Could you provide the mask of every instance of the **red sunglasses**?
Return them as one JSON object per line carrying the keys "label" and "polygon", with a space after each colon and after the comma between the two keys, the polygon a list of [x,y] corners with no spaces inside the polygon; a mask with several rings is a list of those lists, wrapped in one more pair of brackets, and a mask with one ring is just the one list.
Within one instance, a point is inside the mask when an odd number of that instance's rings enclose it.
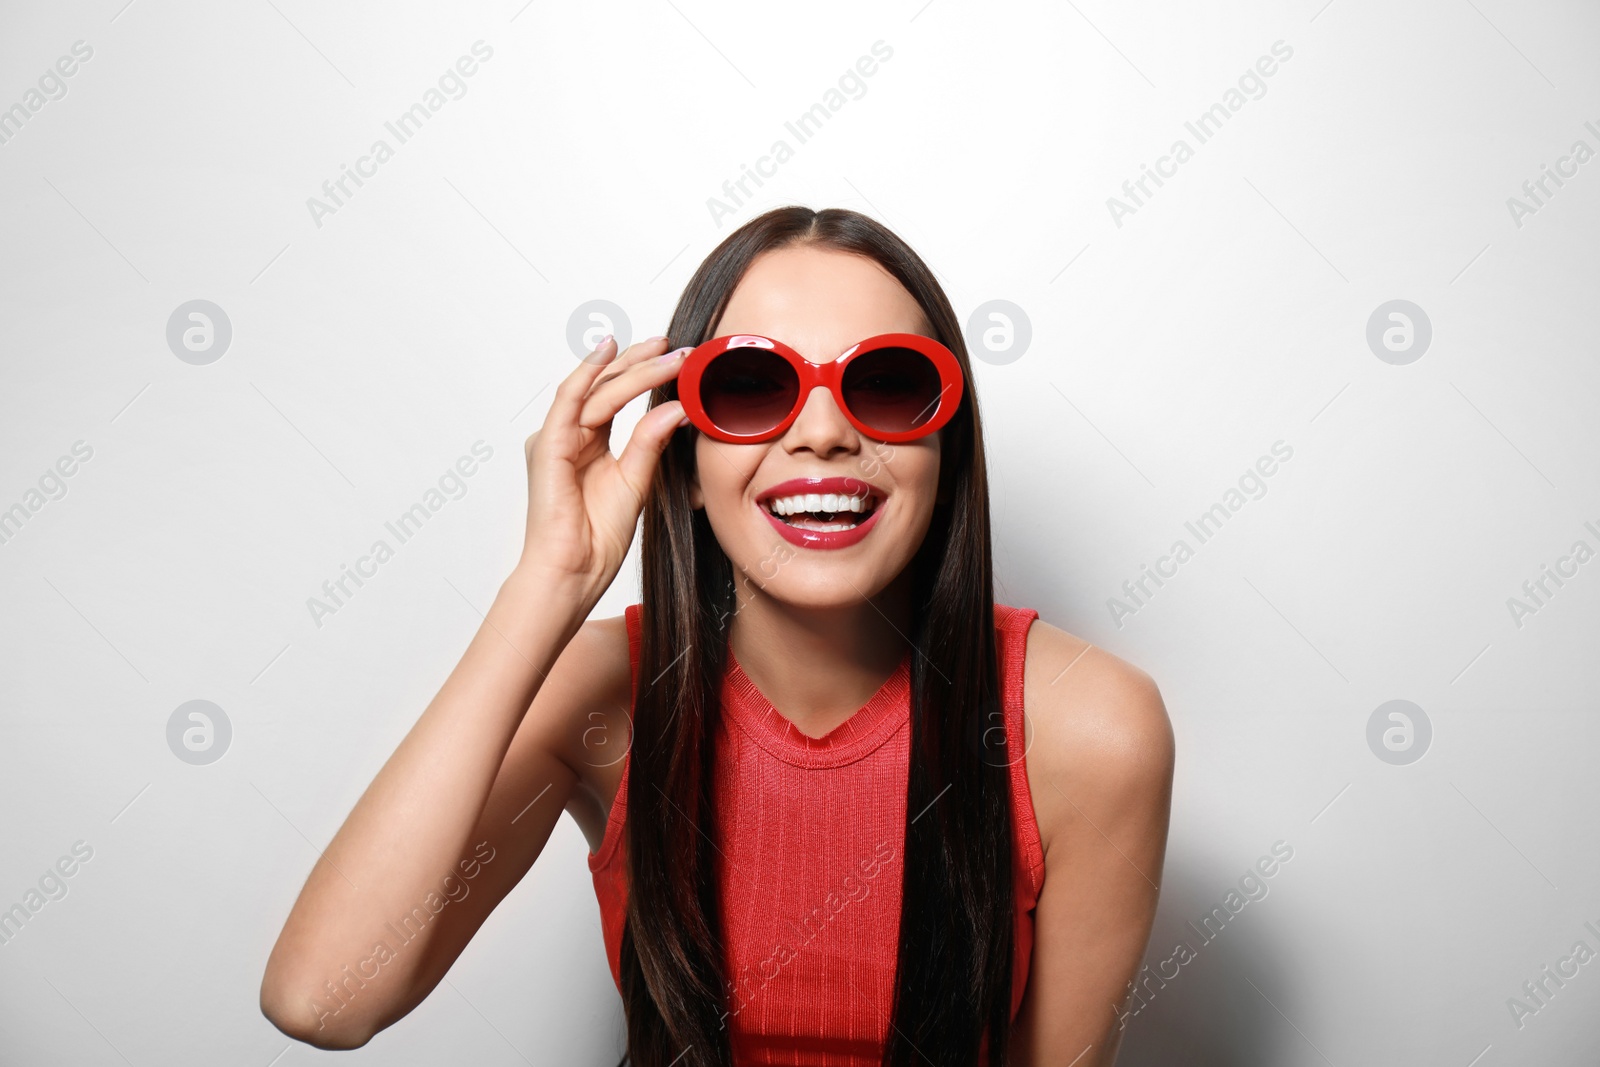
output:
{"label": "red sunglasses", "polygon": [[712,339],[691,350],[677,377],[678,398],[693,425],[712,439],[730,443],[758,443],[781,436],[795,420],[814,387],[827,387],[844,416],[859,432],[882,442],[907,442],[937,431],[952,419],[963,394],[963,377],[959,362],[948,347],[932,339],[911,333],[884,333],[859,341],[830,363],[814,363],[781,342],[761,335],[737,334]]}

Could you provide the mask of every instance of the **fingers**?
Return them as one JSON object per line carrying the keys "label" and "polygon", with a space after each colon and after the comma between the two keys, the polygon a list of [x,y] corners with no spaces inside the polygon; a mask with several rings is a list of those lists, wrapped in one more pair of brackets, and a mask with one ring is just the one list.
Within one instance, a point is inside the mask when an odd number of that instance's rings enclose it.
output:
{"label": "fingers", "polygon": [[674,378],[682,367],[688,347],[679,348],[670,353],[656,351],[666,346],[658,341],[652,348],[636,357],[631,364],[612,375],[596,382],[583,402],[578,419],[579,426],[594,429],[609,423],[621,409],[634,399]]}
{"label": "fingers", "polygon": [[624,480],[642,501],[647,493],[662,455],[676,430],[687,421],[681,404],[676,400],[665,402],[647,412],[636,425],[628,443],[616,462]]}
{"label": "fingers", "polygon": [[655,337],[636,343],[618,357],[616,340],[609,335],[565,377],[557,388],[543,426],[560,431],[562,441],[571,441],[570,447],[575,447],[579,438],[568,438],[566,434],[576,432],[580,426],[592,429],[606,421],[580,421],[579,416],[584,409],[586,399],[599,382],[612,378],[665,349],[668,342],[665,337]]}
{"label": "fingers", "polygon": [[584,399],[593,384],[616,355],[616,341],[609,335],[566,376],[558,386],[545,419],[545,426],[574,427]]}
{"label": "fingers", "polygon": [[664,337],[652,337],[631,345],[615,359],[606,364],[604,371],[591,385],[590,393],[631,368],[665,352],[671,343]]}

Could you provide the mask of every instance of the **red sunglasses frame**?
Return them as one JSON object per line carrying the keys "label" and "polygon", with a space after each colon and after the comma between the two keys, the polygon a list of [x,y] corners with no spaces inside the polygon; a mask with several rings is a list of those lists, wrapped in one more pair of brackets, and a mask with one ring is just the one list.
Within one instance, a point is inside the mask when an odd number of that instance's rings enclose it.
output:
{"label": "red sunglasses frame", "polygon": [[[948,346],[922,335],[896,332],[875,335],[856,343],[829,363],[814,363],[780,341],[762,335],[736,334],[715,338],[697,346],[686,356],[677,378],[678,397],[693,426],[712,439],[728,443],[759,443],[779,437],[792,425],[815,387],[828,388],[838,408],[858,431],[874,440],[896,443],[914,440],[940,430],[958,411],[965,386],[960,363]],[[700,383],[705,370],[714,359],[734,349],[755,347],[770,350],[795,368],[800,385],[794,406],[773,428],[756,434],[734,434],[717,426],[705,410],[700,398]],[[867,353],[885,348],[908,348],[930,359],[940,378],[939,405],[931,417],[911,430],[889,433],[865,424],[851,411],[842,394],[843,374],[851,362]]]}

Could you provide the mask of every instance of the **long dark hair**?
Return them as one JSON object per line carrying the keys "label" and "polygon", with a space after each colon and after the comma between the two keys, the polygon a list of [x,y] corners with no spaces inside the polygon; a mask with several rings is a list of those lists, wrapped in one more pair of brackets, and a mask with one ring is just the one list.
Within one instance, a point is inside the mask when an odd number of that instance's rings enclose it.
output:
{"label": "long dark hair", "polygon": [[[936,278],[912,249],[882,224],[853,211],[789,206],[756,217],[728,236],[703,262],[681,295],[667,333],[674,346],[708,341],[739,281],[758,254],[788,245],[807,244],[870,257],[896,278],[921,306],[935,338],[955,352],[969,386],[941,441],[940,498],[928,532],[911,563],[911,744],[906,811],[922,813],[905,828],[898,958],[885,1067],[976,1063],[986,1032],[994,1067],[1004,1065],[1012,996],[1014,910],[1009,773],[1000,721],[986,471],[971,369],[957,318]],[[626,805],[627,912],[619,955],[630,1059],[638,1067],[732,1067],[720,911],[713,852],[717,824],[712,782],[728,619],[735,609],[734,569],[689,493],[695,458],[694,432],[686,427],[668,444],[642,518],[642,642]],[[674,382],[652,392],[651,407],[675,397]]]}

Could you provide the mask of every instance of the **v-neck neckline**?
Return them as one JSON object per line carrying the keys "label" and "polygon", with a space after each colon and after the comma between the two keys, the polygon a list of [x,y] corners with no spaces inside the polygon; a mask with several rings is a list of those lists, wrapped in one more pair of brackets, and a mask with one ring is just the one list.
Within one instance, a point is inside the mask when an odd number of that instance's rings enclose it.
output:
{"label": "v-neck neckline", "polygon": [[839,766],[859,760],[885,742],[903,724],[909,721],[910,687],[910,654],[909,650],[892,673],[864,705],[820,738],[808,736],[776,708],[743,671],[730,645],[727,651],[727,669],[722,693],[724,711],[740,724],[753,739],[772,755],[794,765],[811,768]]}

